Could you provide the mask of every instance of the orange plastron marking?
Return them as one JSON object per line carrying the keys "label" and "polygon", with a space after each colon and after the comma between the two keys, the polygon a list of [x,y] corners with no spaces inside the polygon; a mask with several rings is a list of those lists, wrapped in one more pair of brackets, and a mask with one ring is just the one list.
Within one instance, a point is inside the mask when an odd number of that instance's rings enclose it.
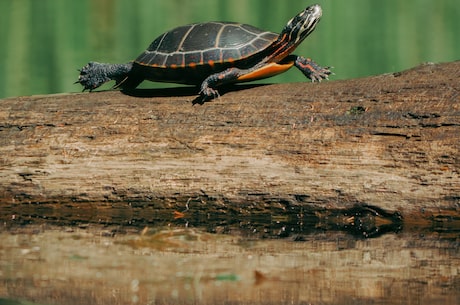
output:
{"label": "orange plastron marking", "polygon": [[251,72],[243,75],[239,77],[238,78],[237,80],[242,82],[251,81],[259,79],[267,78],[284,72],[291,68],[294,64],[294,60],[289,62],[283,63],[269,63],[263,66],[262,67]]}

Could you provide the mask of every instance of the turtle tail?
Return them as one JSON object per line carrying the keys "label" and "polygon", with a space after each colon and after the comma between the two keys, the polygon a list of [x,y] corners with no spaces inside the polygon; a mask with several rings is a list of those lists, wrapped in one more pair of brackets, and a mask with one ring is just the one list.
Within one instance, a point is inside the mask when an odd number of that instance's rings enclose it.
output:
{"label": "turtle tail", "polygon": [[133,75],[131,74],[133,73],[128,73],[128,74],[124,76],[124,78],[116,80],[116,84],[113,87],[113,89],[120,89],[125,91],[129,91],[134,89],[144,80],[140,78]]}

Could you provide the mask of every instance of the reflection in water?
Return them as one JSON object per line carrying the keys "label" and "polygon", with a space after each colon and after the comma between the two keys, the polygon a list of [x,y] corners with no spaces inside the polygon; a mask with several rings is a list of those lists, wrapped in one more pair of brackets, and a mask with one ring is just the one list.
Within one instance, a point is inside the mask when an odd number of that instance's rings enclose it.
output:
{"label": "reflection in water", "polygon": [[82,203],[67,207],[62,205],[58,208],[54,205],[28,205],[4,207],[0,208],[0,220],[11,226],[38,224],[52,224],[60,226],[72,226],[91,223],[140,228],[147,227],[158,227],[169,225],[205,228],[207,232],[231,234],[248,235],[260,238],[283,238],[290,237],[295,240],[302,240],[305,235],[314,234],[323,232],[340,231],[362,238],[376,237],[389,232],[397,233],[403,228],[403,218],[399,212],[389,212],[377,207],[365,205],[358,205],[345,209],[323,209],[311,207],[293,206],[282,206],[265,210],[242,212],[240,207],[225,208],[202,204],[201,199],[197,198],[195,203],[188,199],[185,206],[172,208],[158,208],[153,205],[140,205],[101,207],[92,205],[86,206]]}
{"label": "reflection in water", "polygon": [[372,239],[357,238],[342,232],[322,233],[303,235],[301,242],[290,239],[264,239],[258,235],[209,233],[197,228],[161,227],[145,227],[141,229],[119,226],[86,225],[57,227],[46,224],[24,226],[11,226],[1,232],[0,265],[0,303],[4,304],[7,300],[27,300],[42,304],[457,304],[460,297],[460,260],[458,235],[452,234],[402,232],[397,234],[388,234]]}

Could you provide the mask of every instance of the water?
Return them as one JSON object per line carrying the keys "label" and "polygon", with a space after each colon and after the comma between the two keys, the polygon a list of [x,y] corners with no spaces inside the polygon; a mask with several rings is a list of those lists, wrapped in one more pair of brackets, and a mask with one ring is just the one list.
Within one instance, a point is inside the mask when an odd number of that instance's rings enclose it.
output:
{"label": "water", "polygon": [[275,215],[259,217],[210,217],[191,215],[186,212],[167,210],[147,211],[143,219],[134,209],[76,209],[70,210],[24,209],[22,214],[16,207],[15,212],[2,210],[3,227],[0,232],[0,304],[74,304],[458,304],[460,297],[460,261],[458,219],[454,217],[449,218],[448,224],[436,222],[423,225],[402,223],[396,214],[389,214],[372,225],[360,226],[362,231],[373,231],[393,223],[392,229],[370,238],[356,232],[351,224],[357,222],[364,223],[364,216],[376,215],[370,207],[360,211],[353,210],[343,213],[331,212],[324,218],[320,215],[315,219],[328,219],[329,225],[298,214]]}

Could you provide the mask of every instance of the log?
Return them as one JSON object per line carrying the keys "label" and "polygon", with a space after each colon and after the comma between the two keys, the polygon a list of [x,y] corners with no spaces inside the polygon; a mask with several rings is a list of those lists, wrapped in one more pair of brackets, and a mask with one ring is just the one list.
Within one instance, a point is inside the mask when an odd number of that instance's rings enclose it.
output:
{"label": "log", "polygon": [[323,82],[262,85],[238,85],[222,92],[222,96],[203,105],[192,105],[195,88],[139,89],[130,95],[116,91],[19,97],[0,100],[0,201],[3,208],[38,204],[55,208],[94,206],[102,207],[129,206],[168,208],[174,210],[191,209],[192,205],[206,207],[207,211],[242,214],[299,208],[311,208],[316,210],[350,208],[357,205],[378,207],[383,210],[398,211],[404,216],[415,214],[430,217],[438,213],[459,217],[460,193],[460,61],[441,64],[425,64],[406,71],[357,79]]}

